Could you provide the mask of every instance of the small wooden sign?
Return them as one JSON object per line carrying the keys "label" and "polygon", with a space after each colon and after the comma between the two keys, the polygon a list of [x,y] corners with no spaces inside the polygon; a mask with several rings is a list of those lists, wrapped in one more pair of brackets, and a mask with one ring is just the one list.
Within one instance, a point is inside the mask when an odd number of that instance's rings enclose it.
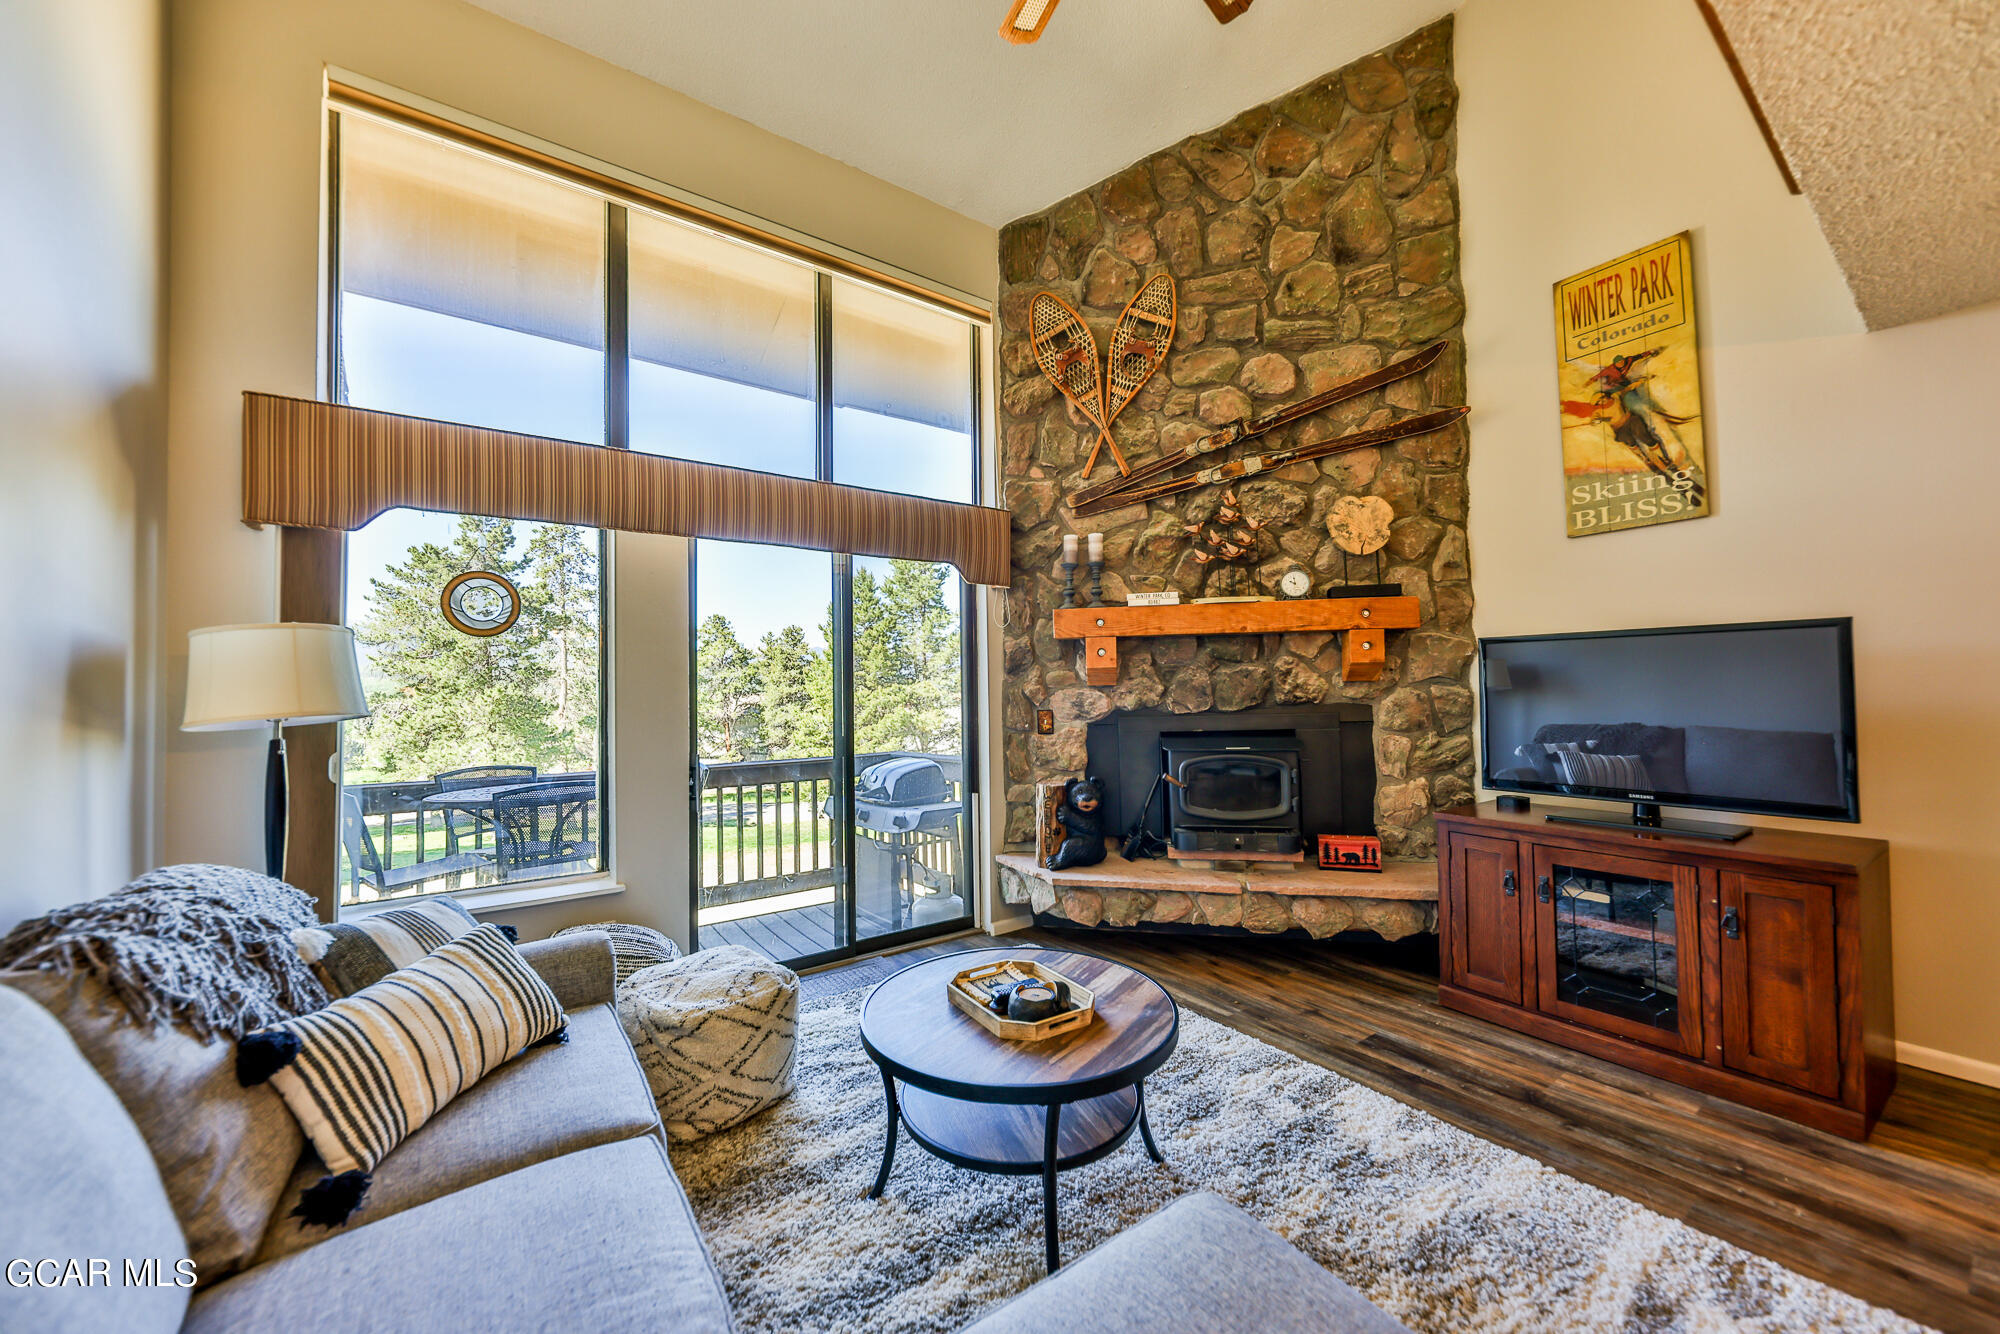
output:
{"label": "small wooden sign", "polygon": [[1036,785],[1036,860],[1038,865],[1046,866],[1048,859],[1060,845],[1065,833],[1057,817],[1067,792],[1070,779],[1051,782],[1041,782]]}
{"label": "small wooden sign", "polygon": [[1379,838],[1372,836],[1358,836],[1322,834],[1318,840],[1318,864],[1323,869],[1362,872],[1380,872],[1382,868],[1381,846]]}

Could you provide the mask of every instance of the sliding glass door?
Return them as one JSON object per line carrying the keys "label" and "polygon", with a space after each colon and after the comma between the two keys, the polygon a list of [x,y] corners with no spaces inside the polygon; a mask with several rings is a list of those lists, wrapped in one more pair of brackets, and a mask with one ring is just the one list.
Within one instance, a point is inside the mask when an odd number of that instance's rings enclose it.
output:
{"label": "sliding glass door", "polygon": [[[830,958],[971,924],[968,838],[975,767],[966,753],[971,652],[968,590],[950,566],[704,541],[695,545],[693,707],[699,755],[692,787],[700,834],[694,861],[698,944],[741,943],[783,960]],[[743,437],[733,459],[744,466],[965,503],[977,499],[975,336],[965,324],[896,296],[821,274],[810,294],[773,271],[740,299],[762,318],[736,320],[762,392],[732,409],[749,431],[717,430],[718,438]]]}
{"label": "sliding glass door", "polygon": [[693,869],[697,947],[739,943],[786,962],[835,957],[896,940],[970,925],[967,861],[968,766],[963,743],[967,678],[963,586],[950,567],[703,540],[694,556],[694,728],[698,757],[691,779],[695,830]]}

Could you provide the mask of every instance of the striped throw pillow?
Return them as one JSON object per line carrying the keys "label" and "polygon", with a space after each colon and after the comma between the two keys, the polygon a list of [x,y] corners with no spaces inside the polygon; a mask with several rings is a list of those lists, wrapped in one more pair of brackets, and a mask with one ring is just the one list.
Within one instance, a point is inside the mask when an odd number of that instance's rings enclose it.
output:
{"label": "striped throw pillow", "polygon": [[554,994],[497,927],[483,924],[363,990],[319,1010],[249,1034],[237,1046],[237,1077],[245,1087],[270,1081],[329,1170],[326,1178],[307,1190],[294,1214],[310,1224],[343,1224],[363,1200],[373,1168],[397,1145],[480,1078],[534,1044],[566,1040],[566,1017]]}
{"label": "striped throw pillow", "polygon": [[1653,784],[1641,756],[1602,754],[1574,747],[1555,751],[1555,757],[1562,770],[1564,782],[1568,785],[1643,791],[1650,789]]}
{"label": "striped throw pillow", "polygon": [[[409,966],[443,945],[476,929],[481,924],[464,908],[446,896],[359,916],[350,921],[293,930],[292,937],[302,957],[333,998],[353,995],[401,968]],[[505,925],[499,928],[511,942],[515,937],[515,928]]]}

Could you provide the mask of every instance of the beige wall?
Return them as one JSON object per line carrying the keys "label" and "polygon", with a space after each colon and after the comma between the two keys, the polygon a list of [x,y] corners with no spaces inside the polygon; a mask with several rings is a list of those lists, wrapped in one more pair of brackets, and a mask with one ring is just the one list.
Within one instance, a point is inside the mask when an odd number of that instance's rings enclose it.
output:
{"label": "beige wall", "polygon": [[[1906,1061],[2000,1083],[2000,848],[2000,796],[1991,777],[2000,746],[1999,530],[1990,498],[2000,465],[1987,386],[2000,359],[2000,305],[1867,335],[1806,201],[1788,194],[1691,0],[1470,0],[1458,17],[1461,180],[1472,440],[1470,545],[1481,635],[1836,615],[1855,618],[1862,825],[1776,822],[1891,841],[1897,1018]],[[1681,229],[1692,229],[1715,515],[1705,519],[1580,539],[1566,538],[1560,485],[1551,283]]]}
{"label": "beige wall", "polygon": [[117,888],[147,855],[146,757],[150,752],[152,546],[156,539],[160,420],[162,25],[158,0],[78,0],[67,5],[0,6],[0,348],[0,801],[9,841],[0,865],[0,933],[22,916]]}
{"label": "beige wall", "polygon": [[[766,218],[967,291],[990,294],[997,282],[994,230],[456,0],[186,0],[175,7],[172,41],[172,363],[164,642],[162,834],[166,857],[257,864],[262,741],[256,733],[182,734],[172,728],[184,687],[186,631],[205,624],[267,619],[275,612],[275,538],[240,525],[240,394],[245,388],[312,397],[319,387],[322,77],[327,65],[372,78]],[[654,822],[686,809],[685,771],[676,763],[677,778],[633,778],[618,794],[624,840],[621,869],[629,894],[542,909],[520,922],[532,933],[569,921],[614,917],[675,927],[684,921],[686,858]],[[627,670],[622,687],[671,698],[685,687],[670,667],[656,680]],[[648,666],[674,660],[669,627],[648,627]],[[643,563],[667,577],[677,553],[648,550]],[[613,764],[637,763],[629,748]]]}

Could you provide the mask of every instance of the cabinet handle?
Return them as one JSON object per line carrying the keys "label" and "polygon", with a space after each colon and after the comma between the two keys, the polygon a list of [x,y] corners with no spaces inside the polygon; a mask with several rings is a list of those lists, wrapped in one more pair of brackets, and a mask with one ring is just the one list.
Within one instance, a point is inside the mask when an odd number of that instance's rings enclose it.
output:
{"label": "cabinet handle", "polygon": [[1502,881],[1503,891],[1506,896],[1515,896],[1517,892],[1516,872],[1510,869],[1504,872]]}
{"label": "cabinet handle", "polygon": [[1552,901],[1552,887],[1549,877],[1543,876],[1538,878],[1537,885],[1537,895],[1539,902],[1548,903]]}
{"label": "cabinet handle", "polygon": [[1725,910],[1722,919],[1722,926],[1725,937],[1733,940],[1741,938],[1740,924],[1738,910],[1733,907]]}

